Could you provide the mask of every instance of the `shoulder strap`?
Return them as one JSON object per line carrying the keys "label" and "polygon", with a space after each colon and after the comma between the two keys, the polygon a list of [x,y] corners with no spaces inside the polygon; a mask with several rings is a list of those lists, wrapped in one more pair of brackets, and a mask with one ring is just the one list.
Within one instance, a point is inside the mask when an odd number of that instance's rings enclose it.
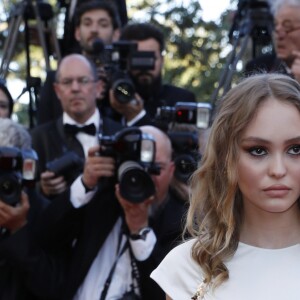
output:
{"label": "shoulder strap", "polygon": [[[100,300],[105,300],[110,284],[116,267],[117,263],[119,259],[123,254],[129,246],[129,242],[128,239],[127,239],[116,258],[112,266],[110,271],[103,288],[100,298]],[[120,230],[119,241],[119,245],[120,245],[122,238],[123,232],[124,231]]]}

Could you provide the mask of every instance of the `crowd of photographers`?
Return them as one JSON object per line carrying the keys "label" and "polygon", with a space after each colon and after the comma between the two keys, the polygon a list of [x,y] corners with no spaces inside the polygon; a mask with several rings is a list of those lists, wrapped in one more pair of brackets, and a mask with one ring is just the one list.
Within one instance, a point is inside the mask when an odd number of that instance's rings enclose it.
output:
{"label": "crowd of photographers", "polygon": [[[209,131],[205,130],[209,123],[210,105],[196,102],[195,95],[186,90],[163,82],[163,69],[165,45],[164,37],[160,29],[149,23],[128,23],[122,27],[117,11],[111,1],[92,1],[81,3],[75,13],[74,37],[80,46],[80,52],[66,55],[59,63],[57,70],[48,72],[40,97],[37,126],[28,132],[24,127],[10,119],[13,109],[13,100],[4,83],[0,84],[0,299],[14,300],[73,299],[79,300],[102,299],[165,299],[163,292],[149,276],[168,252],[181,241],[184,217],[187,210],[189,193],[188,178],[200,161],[202,149]],[[277,56],[268,65],[269,57],[256,59],[247,65],[247,72],[283,70],[298,79],[299,51],[298,40],[300,1],[297,5],[286,0],[275,6],[275,44]]]}
{"label": "crowd of photographers", "polygon": [[[164,37],[160,29],[149,23],[130,23],[122,27],[115,6],[109,1],[85,1],[76,9],[74,36],[80,46],[81,52],[69,54],[62,58],[55,72],[49,71],[41,92],[38,113],[38,125],[28,132],[24,127],[10,119],[14,103],[4,84],[0,88],[0,223],[0,255],[1,259],[0,298],[9,300],[76,299],[165,299],[163,292],[149,276],[152,271],[172,248],[182,239],[183,223],[188,203],[188,177],[199,162],[198,127],[209,121],[210,105],[198,105],[194,94],[186,90],[163,82],[162,76],[165,45]],[[169,124],[177,124],[177,129]]]}

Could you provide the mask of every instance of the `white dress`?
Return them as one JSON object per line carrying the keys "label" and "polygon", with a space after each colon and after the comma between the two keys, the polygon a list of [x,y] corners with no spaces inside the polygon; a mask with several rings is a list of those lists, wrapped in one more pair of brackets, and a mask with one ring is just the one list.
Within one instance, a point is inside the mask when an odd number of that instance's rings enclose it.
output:
{"label": "white dress", "polygon": [[[203,299],[208,300],[300,300],[300,244],[281,249],[266,249],[254,247],[243,243],[239,243],[238,249],[230,261],[226,265],[229,270],[229,280],[224,283],[214,291],[209,290]],[[179,245],[170,252],[156,269],[150,275],[173,300],[189,300],[196,292],[199,285],[202,281],[202,274],[200,266],[191,258],[191,250],[194,240],[192,240]]]}

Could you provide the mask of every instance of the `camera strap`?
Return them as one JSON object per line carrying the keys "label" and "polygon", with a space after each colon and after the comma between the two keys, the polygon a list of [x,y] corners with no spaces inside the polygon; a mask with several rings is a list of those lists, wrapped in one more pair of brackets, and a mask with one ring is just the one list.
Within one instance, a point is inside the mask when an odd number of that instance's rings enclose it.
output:
{"label": "camera strap", "polygon": [[[115,269],[120,258],[129,247],[129,242],[127,238],[126,241],[119,252],[112,266],[108,276],[105,282],[100,298],[100,300],[105,300],[108,290],[112,280]],[[120,248],[120,245],[122,240],[123,230],[120,230],[119,239],[119,243],[118,241],[119,247],[117,248]]]}
{"label": "camera strap", "polygon": [[[132,279],[131,290],[135,292],[136,289],[138,289],[140,293],[140,276],[138,268],[136,261],[136,258],[135,258],[129,243],[129,251],[131,260],[132,274]],[[136,287],[135,284],[135,279],[136,281]],[[136,299],[138,299],[137,296],[136,294]]]}

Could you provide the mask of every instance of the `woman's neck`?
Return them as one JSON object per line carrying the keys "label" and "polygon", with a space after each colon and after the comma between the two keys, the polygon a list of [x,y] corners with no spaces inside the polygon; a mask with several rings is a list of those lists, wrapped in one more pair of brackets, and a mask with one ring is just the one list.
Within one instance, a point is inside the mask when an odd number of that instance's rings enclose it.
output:
{"label": "woman's neck", "polygon": [[297,207],[297,210],[293,210],[289,212],[281,213],[263,213],[260,215],[255,214],[255,216],[246,213],[244,219],[243,223],[241,227],[240,236],[240,241],[253,246],[272,249],[283,248],[294,245],[300,242],[300,211]]}

